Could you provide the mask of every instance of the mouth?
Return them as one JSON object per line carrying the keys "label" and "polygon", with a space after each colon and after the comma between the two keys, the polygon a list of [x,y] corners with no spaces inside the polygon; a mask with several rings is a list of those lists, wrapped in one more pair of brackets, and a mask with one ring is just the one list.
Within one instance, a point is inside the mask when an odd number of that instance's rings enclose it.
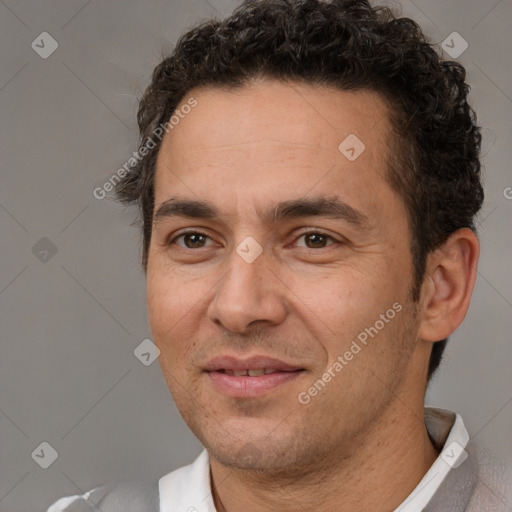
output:
{"label": "mouth", "polygon": [[[224,369],[218,371],[227,375],[234,376],[243,376],[258,377],[264,375],[268,375],[282,371],[277,369],[269,368],[264,368],[262,369],[248,369],[244,370]],[[298,370],[293,370],[296,371]]]}
{"label": "mouth", "polygon": [[208,363],[205,369],[215,390],[226,396],[234,398],[253,398],[267,393],[293,381],[305,372],[304,368],[275,359],[262,356],[258,356],[247,359],[239,359],[228,356],[216,358]]}

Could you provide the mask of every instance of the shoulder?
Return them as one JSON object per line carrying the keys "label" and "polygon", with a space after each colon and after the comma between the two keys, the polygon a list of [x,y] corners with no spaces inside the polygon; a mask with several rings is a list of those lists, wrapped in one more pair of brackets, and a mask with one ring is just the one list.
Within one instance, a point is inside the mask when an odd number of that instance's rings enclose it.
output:
{"label": "shoulder", "polygon": [[209,460],[207,451],[203,450],[192,464],[177,469],[165,475],[158,480],[149,482],[137,481],[122,481],[100,486],[82,495],[63,497],[48,508],[47,512],[160,512],[160,501],[167,504],[172,503],[173,510],[204,510],[205,505],[210,510],[215,510],[210,490],[209,469]]}
{"label": "shoulder", "polygon": [[479,447],[475,450],[477,456],[478,464],[478,469],[477,480],[474,491],[468,507],[468,512],[484,510],[487,512],[507,512],[512,510],[512,468],[496,457],[493,453],[486,449]]}
{"label": "shoulder", "polygon": [[62,498],[49,507],[47,512],[97,512],[99,508],[103,512],[159,512],[159,495],[158,482],[125,481],[104,485],[96,488],[82,495],[71,496]]}

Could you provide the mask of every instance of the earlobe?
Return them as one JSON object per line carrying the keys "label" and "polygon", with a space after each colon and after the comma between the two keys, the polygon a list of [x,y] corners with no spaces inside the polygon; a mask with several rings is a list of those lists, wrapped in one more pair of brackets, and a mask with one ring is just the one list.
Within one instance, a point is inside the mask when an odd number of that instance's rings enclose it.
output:
{"label": "earlobe", "polygon": [[421,320],[417,337],[426,341],[434,342],[446,338],[456,330],[463,320],[468,310],[477,274],[477,266],[480,246],[478,239],[473,231],[467,228],[462,228],[451,234],[445,243],[429,255],[427,262],[427,269],[422,289],[421,306]]}

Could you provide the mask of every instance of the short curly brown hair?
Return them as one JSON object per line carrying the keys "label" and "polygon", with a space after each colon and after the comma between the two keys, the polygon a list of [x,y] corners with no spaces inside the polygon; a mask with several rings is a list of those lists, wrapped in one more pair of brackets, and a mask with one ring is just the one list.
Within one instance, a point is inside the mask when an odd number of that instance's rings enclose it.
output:
{"label": "short curly brown hair", "polygon": [[[377,92],[389,103],[395,143],[388,156],[388,181],[401,196],[407,208],[412,235],[411,248],[415,269],[415,284],[412,291],[413,300],[418,300],[428,253],[443,243],[451,233],[465,226],[475,231],[474,218],[483,201],[479,159],[481,136],[474,112],[467,102],[469,87],[465,81],[465,69],[457,62],[442,60],[414,20],[396,17],[388,7],[372,7],[367,0],[246,0],[228,18],[207,20],[184,34],[177,43],[173,52],[154,69],[152,80],[141,99],[138,115],[141,148],[158,127],[169,120],[186,94],[198,86],[242,87],[250,78],[261,77],[331,86],[347,91],[370,90]],[[154,176],[159,140],[116,186],[117,197],[124,203],[137,203],[141,210],[143,226],[143,265],[146,269],[154,206]],[[430,359],[428,373],[429,379],[439,365],[447,339],[434,343]]]}

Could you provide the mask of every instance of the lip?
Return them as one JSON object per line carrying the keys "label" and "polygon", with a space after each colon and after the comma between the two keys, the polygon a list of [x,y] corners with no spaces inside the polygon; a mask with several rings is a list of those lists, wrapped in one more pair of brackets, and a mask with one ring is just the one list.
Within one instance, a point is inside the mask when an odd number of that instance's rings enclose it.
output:
{"label": "lip", "polygon": [[[244,359],[237,358],[230,356],[221,356],[213,359],[204,367],[215,389],[224,395],[234,398],[251,398],[260,396],[294,380],[304,373],[304,369],[297,365],[290,364],[275,358],[264,356],[255,356]],[[261,370],[269,369],[276,370],[272,373],[255,376],[238,376],[225,373],[225,371]]]}
{"label": "lip", "polygon": [[205,371],[236,370],[236,371],[247,370],[258,370],[266,368],[270,368],[284,372],[290,372],[302,369],[300,365],[293,365],[277,359],[265,356],[257,356],[259,355],[244,359],[231,356],[223,356],[214,358],[205,365]]}

